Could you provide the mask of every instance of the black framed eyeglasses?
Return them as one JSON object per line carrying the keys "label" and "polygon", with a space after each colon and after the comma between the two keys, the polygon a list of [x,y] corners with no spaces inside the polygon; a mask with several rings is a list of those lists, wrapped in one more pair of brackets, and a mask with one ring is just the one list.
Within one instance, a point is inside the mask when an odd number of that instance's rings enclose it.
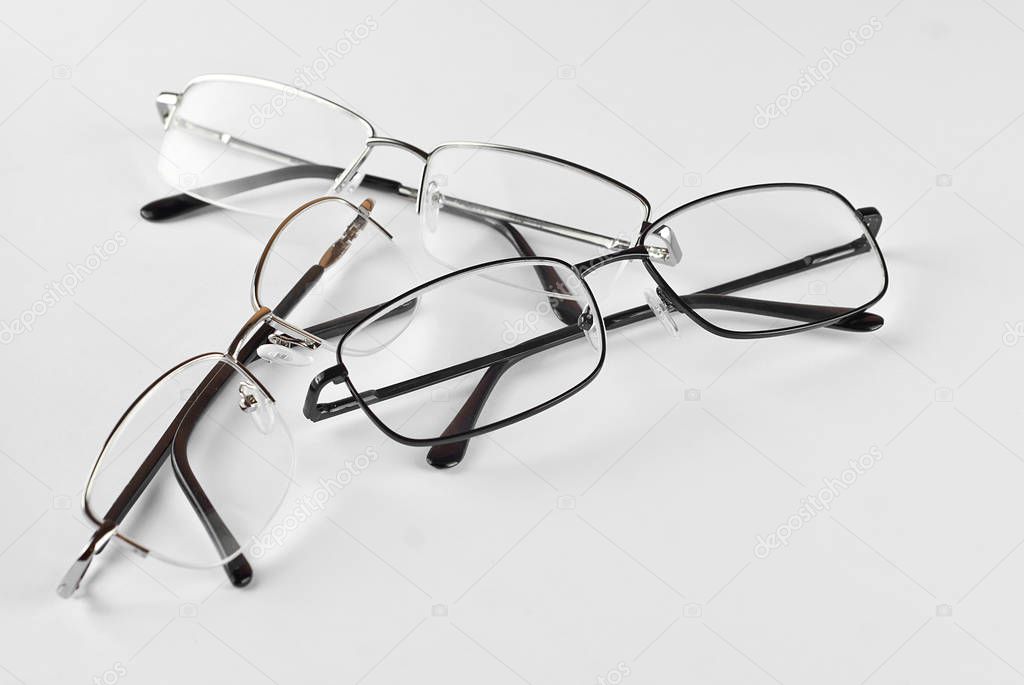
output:
{"label": "black framed eyeglasses", "polygon": [[[573,265],[559,259],[520,257],[465,268],[426,283],[388,302],[343,336],[337,349],[337,365],[318,375],[311,384],[303,411],[314,422],[360,409],[391,438],[408,445],[431,447],[427,461],[442,469],[462,462],[470,438],[516,423],[567,399],[592,381],[605,362],[606,332],[657,317],[671,333],[677,331],[680,314],[719,336],[741,339],[765,338],[825,327],[845,331],[872,331],[884,324],[881,317],[867,311],[886,291],[889,276],[876,240],[882,217],[874,208],[855,209],[839,192],[808,184],[765,184],[727,191],[689,203],[643,226],[634,246]],[[603,266],[628,260],[640,260],[652,281],[645,305],[603,316],[584,277]],[[394,313],[416,302],[418,315],[385,345],[377,345],[385,317],[399,325]],[[347,387],[346,397],[322,402],[332,384]]]}

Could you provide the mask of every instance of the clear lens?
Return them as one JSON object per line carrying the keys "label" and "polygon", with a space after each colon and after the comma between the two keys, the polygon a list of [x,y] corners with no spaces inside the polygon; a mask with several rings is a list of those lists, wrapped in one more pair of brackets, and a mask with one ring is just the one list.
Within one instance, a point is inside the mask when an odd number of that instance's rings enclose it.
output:
{"label": "clear lens", "polygon": [[426,247],[435,259],[455,269],[492,260],[523,255],[543,254],[558,257],[573,263],[634,243],[648,208],[638,197],[597,175],[535,154],[471,145],[454,145],[442,147],[431,154],[426,167],[420,201],[420,213]]}
{"label": "clear lens", "polygon": [[257,275],[256,296],[259,304],[271,308],[280,317],[295,326],[327,340],[339,337],[376,307],[414,286],[417,282],[409,265],[384,229],[370,218],[370,212],[359,209],[341,198],[330,196],[313,201],[287,219],[267,249]]}
{"label": "clear lens", "polygon": [[[880,294],[886,282],[882,260],[857,213],[840,197],[823,189],[801,186],[783,186],[741,190],[703,200],[668,215],[645,237],[645,245],[656,250],[670,250],[666,236],[674,235],[682,257],[675,266],[656,259],[651,261],[673,290],[704,319],[717,327],[734,332],[776,331],[835,318],[846,310],[862,307]],[[665,225],[672,231],[658,230]]]}
{"label": "clear lens", "polygon": [[159,160],[159,172],[170,185],[211,203],[237,210],[282,217],[305,200],[327,193],[337,176],[362,153],[372,129],[360,117],[331,102],[289,86],[264,81],[211,79],[194,82],[183,93],[168,122]]}
{"label": "clear lens", "polygon": [[86,502],[91,516],[103,520],[117,499],[133,496],[124,492],[129,483],[148,483],[117,528],[120,535],[148,549],[150,554],[180,565],[199,567],[214,566],[239,554],[268,524],[282,502],[291,480],[293,453],[291,438],[272,402],[254,381],[227,357],[215,353],[190,360],[167,374],[136,402],[115,429],[100,455],[88,486]]}
{"label": "clear lens", "polygon": [[[348,369],[351,384],[370,404],[371,411],[396,434],[414,439],[448,437],[513,418],[577,389],[597,371],[603,358],[604,340],[602,320],[588,290],[574,270],[557,261],[526,259],[481,267],[419,288],[357,327],[344,339],[338,356]],[[414,304],[418,312],[404,335],[395,337],[393,329],[402,326],[400,312]],[[379,342],[393,339],[385,348]]]}

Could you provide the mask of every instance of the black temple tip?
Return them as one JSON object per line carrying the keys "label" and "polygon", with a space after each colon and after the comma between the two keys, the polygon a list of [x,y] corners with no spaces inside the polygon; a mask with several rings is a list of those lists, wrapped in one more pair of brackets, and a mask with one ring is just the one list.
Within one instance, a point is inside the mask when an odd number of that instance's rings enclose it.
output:
{"label": "black temple tip", "polygon": [[446,469],[454,467],[461,463],[467,451],[468,445],[468,441],[457,442],[433,446],[428,452],[426,459],[428,464],[438,469]]}
{"label": "black temple tip", "polygon": [[140,214],[143,219],[156,222],[173,219],[209,206],[205,201],[193,197],[186,194],[179,194],[155,200],[143,206],[140,210]]}
{"label": "black temple tip", "polygon": [[232,585],[240,588],[249,585],[253,577],[253,569],[243,554],[239,555],[224,564],[224,569]]}
{"label": "black temple tip", "polygon": [[869,332],[877,330],[883,326],[884,322],[884,318],[876,314],[869,312],[864,312],[842,320],[831,326],[834,329],[856,332]]}

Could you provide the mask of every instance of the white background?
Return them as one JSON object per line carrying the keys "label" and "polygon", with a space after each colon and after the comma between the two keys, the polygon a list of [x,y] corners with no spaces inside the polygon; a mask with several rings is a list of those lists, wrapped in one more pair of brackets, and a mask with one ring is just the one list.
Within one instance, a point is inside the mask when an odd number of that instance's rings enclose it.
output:
{"label": "white background", "polygon": [[[1014,0],[643,2],[245,2],[237,0],[6,4],[0,15],[0,188],[0,321],[17,319],[102,242],[121,233],[127,242],[2,349],[3,419],[0,448],[0,683],[114,682],[567,683],[628,682],[857,683],[1024,682],[1024,434],[1019,381],[1024,365],[1024,302],[1019,198],[1024,150],[1024,6]],[[169,191],[155,171],[161,131],[152,98],[206,72],[238,72],[286,81],[370,17],[376,27],[312,88],[365,114],[383,132],[428,148],[450,139],[489,140],[547,151],[595,167],[645,192],[658,213],[708,192],[746,183],[789,180],[822,183],[882,212],[892,289],[877,309],[887,324],[874,335],[821,332],[756,343],[721,340],[687,323],[676,340],[655,324],[611,336],[607,368],[591,388],[544,416],[478,440],[460,469],[436,473],[418,450],[394,445],[358,416],[310,425],[298,412],[306,371],[277,393],[290,414],[300,454],[290,505],[371,448],[381,457],[256,564],[257,580],[245,591],[231,588],[220,571],[188,572],[107,550],[74,600],[60,601],[53,588],[89,534],[76,507],[86,470],[114,420],[145,383],[187,355],[222,348],[246,316],[250,273],[273,221],[216,211],[161,226],[138,220],[138,206]],[[787,522],[809,496],[875,446],[883,456],[778,550],[758,559],[754,542]],[[882,28],[765,128],[753,116],[874,16]],[[416,224],[408,214],[393,221],[414,248]]]}

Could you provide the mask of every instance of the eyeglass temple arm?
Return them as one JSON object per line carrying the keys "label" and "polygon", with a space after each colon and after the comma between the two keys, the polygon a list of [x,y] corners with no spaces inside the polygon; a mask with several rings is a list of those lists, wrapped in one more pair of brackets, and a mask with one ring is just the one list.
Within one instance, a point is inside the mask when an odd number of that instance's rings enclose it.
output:
{"label": "eyeglass temple arm", "polygon": [[[215,200],[226,198],[251,190],[289,181],[303,179],[316,179],[333,180],[343,173],[344,169],[334,166],[302,163],[287,166],[231,180],[208,185],[195,189],[206,197]],[[145,220],[157,222],[173,219],[209,206],[210,203],[185,193],[154,200],[140,208],[140,214]],[[360,183],[368,188],[409,197],[416,197],[415,189],[407,188],[397,181],[367,174]]]}
{"label": "eyeglass temple arm", "polygon": [[[240,547],[195,476],[187,456],[188,441],[194,428],[213,395],[218,391],[232,374],[232,369],[226,367],[226,376],[218,382],[215,378],[208,384],[212,391],[202,404],[196,403],[175,434],[172,447],[174,471],[189,500],[219,552],[225,557]],[[326,268],[322,263],[311,266],[273,311],[277,316],[286,317],[319,281]],[[343,334],[379,307],[378,305],[339,317],[310,328],[309,332],[323,339]],[[249,364],[257,358],[258,347],[267,341],[276,330],[268,323],[264,323],[239,349],[238,358],[242,364]],[[225,569],[233,584],[239,587],[249,584],[252,577],[252,568],[242,554],[225,563]],[[392,311],[389,316],[405,313],[415,307],[417,300],[412,300]],[[373,207],[364,203],[368,212]]]}
{"label": "eyeglass temple arm", "polygon": [[[333,180],[345,173],[343,168],[317,164],[288,156],[283,153],[227,135],[227,144],[237,146],[283,162],[285,166],[272,170],[196,188],[194,192],[212,200],[217,200],[279,183],[306,178]],[[617,238],[460,199],[446,196],[443,208],[459,210],[462,214],[512,223],[611,250],[628,248],[631,242]],[[151,201],[140,209],[141,216],[148,221],[162,221],[172,219],[209,206],[210,203],[187,193],[182,193]],[[359,182],[366,187],[411,198],[417,197],[418,190],[394,180],[368,174]],[[206,133],[219,136],[225,135],[205,128]]]}
{"label": "eyeglass temple arm", "polygon": [[[173,471],[189,502],[207,532],[219,554],[227,556],[239,550],[241,546],[218,512],[193,471],[188,456],[188,441],[199,420],[216,395],[235,372],[230,366],[219,364],[208,375],[199,389],[194,393],[186,407],[189,411],[183,415],[172,437],[171,449]],[[319,265],[313,265],[282,300],[274,312],[285,317],[317,283],[325,270]],[[253,568],[243,554],[239,553],[222,565],[234,587],[244,587],[252,581]],[[276,330],[268,323],[264,323],[239,348],[237,357],[244,366],[257,358],[257,350]]]}
{"label": "eyeglass temple arm", "polygon": [[[175,434],[172,446],[174,472],[188,499],[221,556],[227,556],[239,549],[240,545],[214,506],[191,467],[187,450],[189,438],[209,400],[201,404],[196,404]],[[308,332],[325,339],[343,334],[379,307],[373,306],[332,320],[310,328]],[[254,571],[244,555],[239,554],[224,564],[225,571],[234,586],[243,587],[251,582]],[[268,340],[276,330],[268,324],[263,324],[239,352],[239,358],[243,364],[248,364],[258,359],[257,348]],[[316,266],[310,269],[299,284],[306,286],[303,296],[312,287],[323,273],[323,269]],[[395,315],[407,312],[415,307],[416,301],[412,300],[390,314]],[[211,387],[214,394],[232,374],[233,370],[227,367],[225,378]],[[292,306],[279,306],[276,312],[280,316],[285,316],[282,311]],[[289,295],[293,299],[297,294],[294,289]]]}
{"label": "eyeglass temple arm", "polygon": [[[116,533],[116,526],[121,523],[141,496],[172,451],[172,443],[179,426],[183,424],[196,405],[206,404],[223,382],[223,378],[217,385],[218,371],[222,370],[219,364],[207,376],[202,385],[194,391],[156,443],[130,480],[107,510],[90,542],[65,576],[58,588],[58,594],[66,598],[71,596],[78,588],[95,554],[99,553]],[[215,542],[219,548],[239,549],[237,543],[218,517],[209,520],[199,513],[204,526],[211,535],[217,535]],[[225,564],[224,568],[234,585],[245,585],[251,580],[252,569],[243,556],[239,555]],[[174,469],[179,484],[192,502],[203,497],[201,485],[191,477],[191,471],[181,473]],[[136,544],[143,552],[149,551]]]}
{"label": "eyeglass temple arm", "polygon": [[[800,259],[709,288],[701,290],[700,294],[727,294],[786,277],[871,251],[871,246],[866,237],[862,236],[848,243],[808,255]],[[881,226],[882,218],[879,211],[871,206],[856,210],[872,237],[876,237]]]}
{"label": "eyeglass temple arm", "polygon": [[[412,392],[499,364],[513,364],[532,355],[581,337],[583,333],[576,325],[566,327],[526,341],[508,349],[488,355],[382,388],[363,392],[359,395],[367,405]],[[756,313],[799,320],[812,321],[835,317],[852,310],[846,308],[755,300],[726,295],[688,296],[684,301],[697,308],[711,308]],[[328,385],[343,382],[346,375],[342,364],[325,370],[314,378],[307,393],[304,409],[305,416],[314,422],[357,409],[359,405],[354,397],[319,404],[319,396]],[[644,305],[605,317],[606,330],[611,330],[653,318],[654,314]],[[869,315],[880,326],[881,317]],[[844,327],[844,322],[838,322],[830,327]],[[478,393],[480,397],[487,397],[490,391]],[[495,374],[493,378],[497,380],[501,374]]]}
{"label": "eyeglass temple arm", "polygon": [[[818,314],[808,318],[808,305],[780,302],[767,302],[745,298],[698,294],[684,298],[685,303],[695,309],[708,308],[749,313],[755,313],[799,320],[818,320],[824,316],[831,317],[838,316],[849,310],[839,307],[821,307]],[[467,399],[463,406],[442,433],[441,437],[463,434],[473,429],[482,412],[486,402],[500,378],[517,362],[525,357],[520,356],[509,360],[500,361],[489,367]],[[435,445],[428,450],[427,462],[436,468],[448,468],[458,465],[465,456],[469,443],[469,439]],[[613,330],[651,319],[655,316],[648,306],[643,305],[618,312],[605,318],[606,330]],[[873,330],[881,325],[880,318],[872,314],[865,314],[847,327],[838,323],[831,326],[843,330]]]}
{"label": "eyeglass temple arm", "polygon": [[[337,167],[309,164],[301,164],[277,169],[246,177],[207,186],[201,189],[204,195],[216,199],[231,196],[251,189],[299,178],[318,178],[333,180],[345,170]],[[145,205],[140,211],[143,218],[152,221],[164,221],[209,206],[207,202],[186,194],[180,194],[163,198]],[[520,256],[536,256],[535,252],[520,231],[509,223],[489,216],[479,215],[472,211],[453,208],[452,212],[481,222],[502,233],[512,244]],[[369,188],[407,197],[416,197],[416,190],[393,180],[367,174],[361,184]],[[568,292],[556,270],[547,265],[536,265],[535,269],[542,284],[553,292]],[[559,318],[565,323],[575,321],[580,313],[578,305],[573,301],[552,297],[551,304]]]}
{"label": "eyeglass temple arm", "polygon": [[[226,366],[223,379],[212,379],[208,385],[212,391],[204,402],[195,404],[176,432],[172,446],[174,471],[196,513],[199,517],[221,556],[226,556],[241,548],[200,484],[193,471],[187,455],[188,442],[192,432],[213,396],[226,382],[234,371]],[[319,281],[327,268],[321,263],[310,267],[276,307],[274,313],[281,317],[286,317]],[[256,360],[258,347],[268,341],[275,330],[269,323],[264,323],[240,348],[237,355],[242,364],[248,364]],[[223,565],[233,584],[238,587],[246,586],[252,579],[252,565],[240,554]],[[372,307],[321,324],[316,331],[309,331],[315,335],[331,333],[335,329],[345,330],[373,311]],[[329,248],[322,259],[331,264],[336,257],[332,252],[337,243]],[[372,203],[368,206],[364,202],[364,208],[369,212],[372,208]]]}

